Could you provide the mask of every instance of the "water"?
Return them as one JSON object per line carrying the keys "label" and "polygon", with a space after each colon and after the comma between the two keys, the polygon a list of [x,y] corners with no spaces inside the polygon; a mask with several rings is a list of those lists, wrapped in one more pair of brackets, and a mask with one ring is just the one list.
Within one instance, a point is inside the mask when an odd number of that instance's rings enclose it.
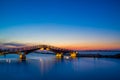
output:
{"label": "water", "polygon": [[104,58],[78,58],[72,59],[68,57],[64,57],[63,59],[58,59],[54,56],[56,55],[46,54],[40,54],[32,53],[28,55],[27,56],[27,60],[25,61],[21,61],[17,58],[19,58],[19,56],[14,54],[12,55],[0,56],[0,80],[120,80],[120,59]]}

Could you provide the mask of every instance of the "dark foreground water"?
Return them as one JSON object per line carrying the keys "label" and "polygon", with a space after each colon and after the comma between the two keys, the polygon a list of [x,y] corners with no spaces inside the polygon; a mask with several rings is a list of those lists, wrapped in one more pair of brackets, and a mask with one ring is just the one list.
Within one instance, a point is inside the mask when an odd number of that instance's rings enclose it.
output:
{"label": "dark foreground water", "polygon": [[21,61],[17,58],[20,56],[16,55],[7,55],[6,57],[2,56],[0,56],[0,80],[120,80],[120,59],[102,58],[78,58],[72,59],[68,57],[64,57],[64,59],[58,59],[54,56],[56,55],[44,54],[37,54],[34,53],[27,55],[27,60],[25,61]]}

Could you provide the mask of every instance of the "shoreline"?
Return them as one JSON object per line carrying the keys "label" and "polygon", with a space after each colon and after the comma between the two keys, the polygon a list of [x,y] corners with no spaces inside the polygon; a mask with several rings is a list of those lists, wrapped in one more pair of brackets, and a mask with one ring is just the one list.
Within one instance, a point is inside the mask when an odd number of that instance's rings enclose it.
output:
{"label": "shoreline", "polygon": [[77,54],[77,57],[83,57],[96,58],[120,58],[120,53],[118,54],[112,55],[108,55],[96,54]]}

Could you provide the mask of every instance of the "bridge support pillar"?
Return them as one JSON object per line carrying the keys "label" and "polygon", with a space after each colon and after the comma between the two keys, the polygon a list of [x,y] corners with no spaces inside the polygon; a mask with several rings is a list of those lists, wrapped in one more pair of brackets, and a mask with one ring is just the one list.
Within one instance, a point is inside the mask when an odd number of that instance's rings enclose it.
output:
{"label": "bridge support pillar", "polygon": [[0,55],[4,55],[4,53],[2,52],[0,52]]}
{"label": "bridge support pillar", "polygon": [[76,58],[77,57],[77,53],[75,52],[71,52],[70,55],[71,58]]}
{"label": "bridge support pillar", "polygon": [[26,55],[24,54],[20,54],[20,56],[19,56],[21,60],[26,60]]}
{"label": "bridge support pillar", "polygon": [[58,58],[62,58],[63,57],[63,53],[57,53],[56,56]]}

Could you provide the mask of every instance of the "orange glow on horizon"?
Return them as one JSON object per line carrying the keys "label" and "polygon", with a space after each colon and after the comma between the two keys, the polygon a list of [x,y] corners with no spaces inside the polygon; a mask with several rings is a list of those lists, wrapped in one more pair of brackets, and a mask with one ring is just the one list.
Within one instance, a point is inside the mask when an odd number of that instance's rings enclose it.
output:
{"label": "orange glow on horizon", "polygon": [[74,50],[120,50],[120,48],[112,47],[61,47],[64,48]]}
{"label": "orange glow on horizon", "polygon": [[82,50],[120,50],[120,45],[116,44],[103,44],[105,45],[101,44],[100,44],[86,45],[88,44],[84,45],[67,45],[69,46],[62,45],[58,47],[60,47],[69,49]]}
{"label": "orange glow on horizon", "polygon": [[[106,43],[105,41],[104,43],[97,43],[95,42],[93,43],[93,42],[91,43],[89,42],[89,43],[83,43],[82,41],[81,43],[71,43],[71,44],[68,44],[68,43],[52,43],[52,44],[49,43],[45,43],[44,45],[51,45],[51,46],[60,47],[60,48],[72,49],[72,50],[120,50],[120,45],[119,45],[120,43],[119,42],[118,43]],[[39,42],[34,43],[32,42],[32,43],[28,43],[27,42],[26,43],[24,42],[24,43],[20,43],[19,41],[18,44],[24,44],[24,46],[33,46],[33,45],[40,45],[40,43]],[[12,46],[12,45],[5,45],[5,47],[11,47],[11,48],[15,48],[16,46]],[[23,47],[23,46],[18,46],[18,47]],[[43,44],[41,44],[42,46]],[[17,42],[16,43],[17,44]]]}

